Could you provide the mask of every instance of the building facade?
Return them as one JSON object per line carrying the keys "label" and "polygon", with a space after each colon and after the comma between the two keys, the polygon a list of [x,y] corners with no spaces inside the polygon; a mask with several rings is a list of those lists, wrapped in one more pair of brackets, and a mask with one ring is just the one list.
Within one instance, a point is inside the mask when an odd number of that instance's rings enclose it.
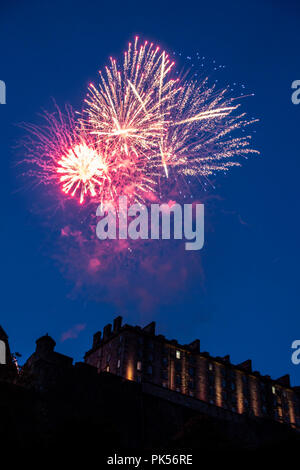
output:
{"label": "building facade", "polygon": [[212,357],[209,353],[200,351],[200,343],[198,339],[186,345],[181,345],[175,340],[168,340],[162,335],[155,335],[155,321],[142,328],[138,326],[122,325],[122,316],[114,319],[113,325],[109,324],[104,327],[102,336],[100,331],[94,335],[92,348],[85,354],[85,362],[97,368],[98,372],[106,371],[132,381],[140,382],[148,382],[239,414],[272,419],[296,427],[300,427],[299,394],[297,387],[292,388],[288,374],[276,380],[252,370],[251,359],[234,366],[230,361],[230,357]]}

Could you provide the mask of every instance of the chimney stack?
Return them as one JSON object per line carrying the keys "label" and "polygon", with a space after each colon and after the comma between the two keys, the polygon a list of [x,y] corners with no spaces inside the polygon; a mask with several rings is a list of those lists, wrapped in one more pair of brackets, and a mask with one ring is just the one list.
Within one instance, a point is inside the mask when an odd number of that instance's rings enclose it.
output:
{"label": "chimney stack", "polygon": [[100,345],[101,339],[101,331],[96,332],[93,336],[93,348],[95,348]]}
{"label": "chimney stack", "polygon": [[116,332],[120,330],[122,325],[122,318],[123,317],[119,316],[115,318],[113,324],[113,332]]}
{"label": "chimney stack", "polygon": [[111,331],[112,325],[110,324],[108,324],[104,327],[103,332],[103,341],[107,340],[110,336],[111,335]]}

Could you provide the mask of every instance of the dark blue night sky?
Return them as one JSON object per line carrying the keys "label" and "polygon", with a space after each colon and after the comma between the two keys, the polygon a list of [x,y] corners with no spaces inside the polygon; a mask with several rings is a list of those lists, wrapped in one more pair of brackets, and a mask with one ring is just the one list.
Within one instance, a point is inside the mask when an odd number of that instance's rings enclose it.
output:
{"label": "dark blue night sky", "polygon": [[[16,157],[14,147],[21,134],[16,123],[36,121],[39,110],[51,107],[51,96],[60,104],[67,102],[79,106],[84,96],[88,83],[94,80],[110,55],[116,56],[127,47],[127,42],[137,34],[183,56],[194,55],[198,52],[209,61],[225,65],[224,82],[245,84],[248,91],[256,95],[243,104],[249,115],[261,119],[255,127],[254,142],[262,155],[243,162],[243,166],[216,178],[216,200],[207,216],[213,228],[207,232],[204,249],[200,252],[203,262],[202,273],[195,273],[196,279],[175,303],[171,302],[154,315],[160,333],[184,343],[200,337],[201,349],[216,355],[230,354],[233,363],[252,358],[254,368],[275,378],[290,372],[293,385],[300,384],[300,368],[291,364],[291,342],[300,337],[299,272],[299,143],[300,107],[291,103],[291,82],[300,78],[299,36],[300,6],[298,2],[266,0],[246,2],[241,1],[131,2],[71,1],[22,1],[1,2],[0,15],[0,79],[7,83],[7,105],[0,105],[1,197],[1,311],[0,322],[9,335],[13,351],[21,352],[24,360],[33,351],[35,339],[48,331],[56,340],[58,350],[80,360],[91,344],[92,334],[119,313],[114,304],[89,301],[83,294],[71,297],[72,282],[65,279],[45,248],[50,235],[38,216],[31,211],[33,194],[23,189],[17,177],[18,170],[13,163]],[[145,323],[153,318],[128,306],[124,320],[131,323]],[[80,324],[87,324],[76,339],[60,340],[62,334]]]}

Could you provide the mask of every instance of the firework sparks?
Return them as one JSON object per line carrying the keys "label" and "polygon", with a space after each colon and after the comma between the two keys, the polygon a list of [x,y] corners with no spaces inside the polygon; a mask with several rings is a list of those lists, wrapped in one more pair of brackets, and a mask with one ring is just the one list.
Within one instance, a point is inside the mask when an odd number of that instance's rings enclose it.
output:
{"label": "firework sparks", "polygon": [[162,177],[166,177],[171,185],[180,180],[176,176],[193,177],[200,181],[217,171],[227,171],[231,166],[240,165],[239,157],[258,152],[250,147],[251,136],[235,134],[253,122],[246,119],[245,114],[237,112],[239,106],[235,98],[229,97],[228,89],[217,91],[215,86],[209,87],[207,78],[201,82],[185,77],[179,79],[173,74],[174,64],[166,53],[147,41],[140,45],[137,37],[125,53],[120,67],[115,59],[110,59],[110,64],[100,75],[100,84],[89,86],[82,113],[76,116],[69,106],[63,114],[57,107],[55,114],[45,113],[46,123],[44,127],[25,125],[33,137],[26,142],[27,154],[26,160],[36,167],[29,173],[36,176],[41,183],[48,184],[54,181],[59,184],[64,194],[78,198],[81,204],[91,199],[97,203],[115,202],[119,196],[125,195],[133,201],[145,201],[149,195],[157,195],[161,189]]}
{"label": "firework sparks", "polygon": [[42,184],[59,183],[63,192],[73,197],[78,196],[81,204],[86,196],[95,197],[105,183],[107,176],[107,166],[100,147],[95,144],[83,127],[78,125],[74,112],[70,106],[66,106],[66,112],[62,113],[55,104],[55,113],[44,112],[43,117],[45,121],[45,126],[37,126],[29,124],[23,125],[29,134],[27,139],[24,143],[27,151],[26,161],[35,167],[30,173],[37,177],[38,182]]}
{"label": "firework sparks", "polygon": [[80,193],[80,203],[84,202],[84,196],[89,192],[93,198],[97,195],[97,187],[101,188],[101,181],[104,179],[107,172],[107,167],[98,152],[84,144],[79,144],[74,147],[69,149],[67,154],[63,156],[61,160],[58,161],[57,173],[61,174],[60,180],[63,184],[63,191],[68,194],[70,192],[73,197],[76,193],[78,189]]}
{"label": "firework sparks", "polygon": [[138,37],[133,46],[129,44],[129,50],[125,52],[123,64],[119,71],[117,61],[110,58],[110,67],[106,67],[105,73],[100,72],[100,82],[98,86],[90,85],[88,95],[85,101],[85,113],[87,117],[87,126],[91,133],[95,135],[97,140],[102,142],[111,143],[116,146],[119,152],[123,152],[127,155],[131,150],[139,159],[156,147],[157,141],[166,132],[165,119],[170,111],[171,101],[178,91],[175,86],[176,80],[171,78],[170,73],[174,65],[168,58],[165,52],[159,53],[159,48],[146,42],[138,48]]}

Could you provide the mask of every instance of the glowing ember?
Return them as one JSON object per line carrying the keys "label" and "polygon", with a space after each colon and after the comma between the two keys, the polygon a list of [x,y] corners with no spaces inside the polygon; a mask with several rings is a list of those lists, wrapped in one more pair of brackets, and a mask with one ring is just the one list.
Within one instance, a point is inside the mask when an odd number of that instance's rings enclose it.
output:
{"label": "glowing ember", "polygon": [[89,193],[92,197],[96,196],[99,187],[101,187],[101,181],[105,176],[106,166],[103,162],[101,157],[95,150],[88,147],[86,145],[80,144],[70,149],[66,155],[58,162],[57,172],[61,175],[60,180],[63,184],[63,190],[66,194],[70,192],[73,197],[78,190],[80,194],[80,203],[82,203],[86,194]]}

